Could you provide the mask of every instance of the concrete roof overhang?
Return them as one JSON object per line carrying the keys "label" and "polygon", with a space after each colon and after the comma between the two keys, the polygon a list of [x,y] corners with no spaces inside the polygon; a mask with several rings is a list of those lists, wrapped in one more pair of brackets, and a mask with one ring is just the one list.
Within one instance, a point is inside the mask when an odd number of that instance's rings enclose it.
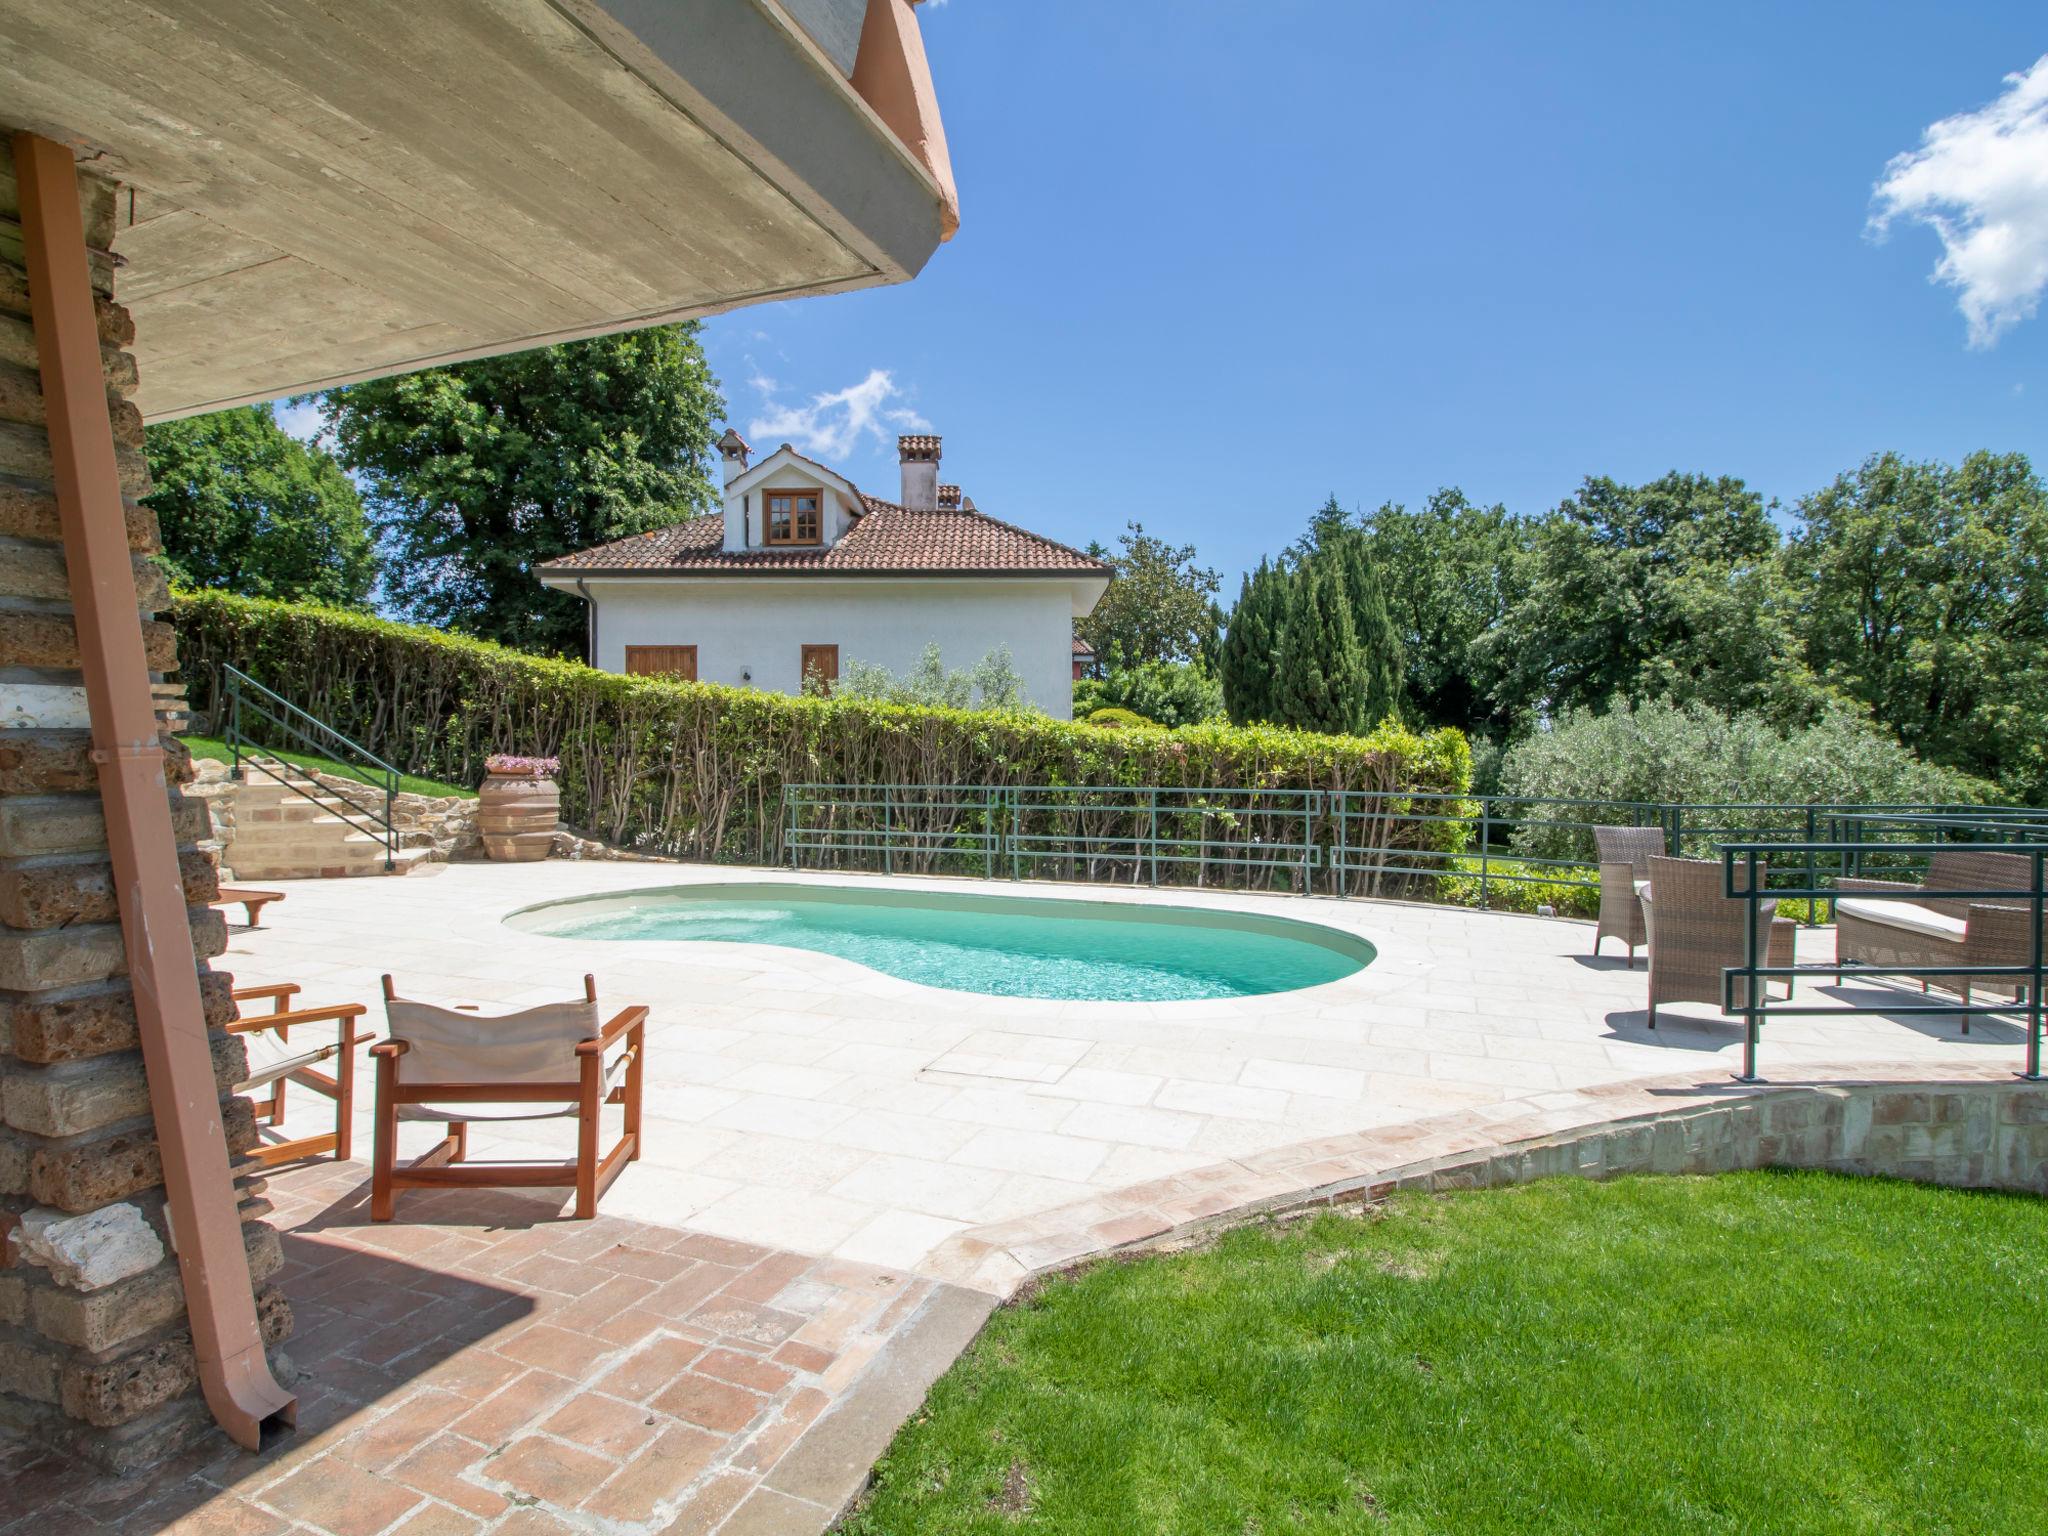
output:
{"label": "concrete roof overhang", "polygon": [[917,273],[956,219],[942,135],[900,137],[903,93],[883,102],[895,129],[853,88],[844,43],[866,13],[860,73],[877,29],[892,49],[908,30],[911,59],[889,58],[895,81],[930,87],[907,4],[850,0],[782,0],[350,0],[341,6],[234,0],[17,0],[0,10],[0,121],[73,145],[86,167],[121,184],[114,229],[87,233],[119,265],[115,294],[134,314],[144,416],[162,419],[392,372],[709,313],[757,301],[903,281]]}

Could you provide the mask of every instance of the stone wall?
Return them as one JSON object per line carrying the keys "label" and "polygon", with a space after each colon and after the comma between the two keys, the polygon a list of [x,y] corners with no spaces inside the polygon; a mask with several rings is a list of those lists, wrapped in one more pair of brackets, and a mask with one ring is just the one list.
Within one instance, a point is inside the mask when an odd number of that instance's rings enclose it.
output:
{"label": "stone wall", "polygon": [[2012,1190],[2048,1195],[2048,1087],[2017,1081],[1985,1083],[1852,1084],[1763,1090],[1724,1102],[1696,1104],[1635,1118],[1598,1123],[1546,1136],[1474,1148],[1330,1184],[1292,1205],[1381,1198],[1397,1190],[1439,1191],[1495,1187],[1555,1176],[1609,1177],[1633,1174],[1706,1174],[1770,1167],[1888,1176],[1945,1186]]}
{"label": "stone wall", "polygon": [[[144,1464],[206,1425],[178,1270],[167,1249],[162,1178],[108,856],[55,497],[10,157],[0,137],[0,1423],[117,1469]],[[174,633],[153,615],[168,607],[153,514],[134,499],[148,491],[141,416],[129,398],[137,383],[129,315],[111,297],[117,192],[109,182],[81,179],[108,389],[151,667],[165,673],[175,668]],[[221,1030],[235,1015],[228,978],[205,964],[225,948],[224,919],[205,905],[218,891],[214,866],[197,846],[209,833],[204,805],[180,795],[191,763],[169,742],[174,815],[230,1149],[245,1152],[257,1139],[250,1103],[227,1092],[246,1072],[242,1044]],[[251,1270],[260,1288],[281,1264],[276,1234],[263,1223],[259,1183],[241,1191]],[[258,1294],[266,1338],[274,1344],[289,1332],[289,1310],[274,1287]]]}

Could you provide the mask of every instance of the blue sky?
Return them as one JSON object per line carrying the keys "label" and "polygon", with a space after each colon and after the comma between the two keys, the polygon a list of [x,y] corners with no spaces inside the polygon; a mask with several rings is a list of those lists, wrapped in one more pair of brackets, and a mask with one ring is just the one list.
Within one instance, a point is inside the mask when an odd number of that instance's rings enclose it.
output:
{"label": "blue sky", "polygon": [[763,450],[787,439],[845,469],[871,494],[895,495],[897,431],[943,433],[945,472],[990,512],[1076,544],[1113,539],[1129,519],[1199,550],[1227,579],[1289,542],[1328,493],[1363,508],[1452,485],[1525,514],[1551,508],[1591,472],[1643,480],[1673,468],[1733,474],[1787,504],[1880,449],[1951,460],[1980,447],[2024,451],[2048,469],[2048,317],[2032,314],[2048,281],[2048,11],[2034,3],[1516,4],[1503,0],[933,0],[920,8],[964,206],[962,231],[911,285],[757,307],[706,321],[704,337],[736,424]]}
{"label": "blue sky", "polygon": [[[1933,156],[1902,167],[1888,238],[1873,238],[1877,183],[1937,122],[2015,100],[2005,80],[2048,54],[2048,13],[2035,4],[1432,4],[1419,0],[953,0],[920,8],[963,201],[963,230],[909,286],[762,307],[707,321],[708,348],[742,431],[827,452],[872,494],[895,494],[894,433],[928,427],[945,435],[945,469],[985,510],[1078,544],[1137,519],[1235,573],[1285,544],[1329,492],[1357,506],[1420,498],[1444,483],[1528,513],[1556,504],[1588,472],[1646,479],[1673,467],[1734,474],[1788,502],[1880,449],[1951,459],[1978,447],[2024,450],[2048,466],[2048,317],[2023,319],[2032,260],[2048,260],[2048,112],[1968,119]],[[1971,288],[1933,281],[1945,247],[1925,214],[1945,216]],[[1993,344],[1973,346],[1963,299],[2009,319]]]}

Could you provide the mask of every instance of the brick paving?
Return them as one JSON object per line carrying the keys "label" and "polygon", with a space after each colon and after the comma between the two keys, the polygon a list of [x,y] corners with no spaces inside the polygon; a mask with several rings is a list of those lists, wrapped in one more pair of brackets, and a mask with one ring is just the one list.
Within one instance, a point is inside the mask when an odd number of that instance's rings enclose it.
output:
{"label": "brick paving", "polygon": [[993,1299],[890,1270],[605,1216],[583,1223],[560,1218],[559,1201],[509,1190],[408,1193],[393,1224],[369,1224],[365,1167],[316,1162],[269,1179],[297,1328],[286,1350],[298,1372],[299,1429],[259,1456],[223,1444],[218,1436],[147,1475],[120,1479],[0,1441],[0,1533],[175,1532],[192,1536],[434,1536],[819,1531],[835,1517],[894,1428],[984,1319]]}

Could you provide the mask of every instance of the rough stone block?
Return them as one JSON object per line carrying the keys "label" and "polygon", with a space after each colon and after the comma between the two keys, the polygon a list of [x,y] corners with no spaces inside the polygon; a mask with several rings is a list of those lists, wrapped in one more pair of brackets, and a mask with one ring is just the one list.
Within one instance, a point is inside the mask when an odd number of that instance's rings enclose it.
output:
{"label": "rough stone block", "polygon": [[39,1403],[54,1403],[60,1400],[59,1386],[62,1358],[59,1351],[24,1334],[17,1334],[10,1337],[0,1337],[0,1394],[12,1393]]}
{"label": "rough stone block", "polygon": [[118,924],[98,924],[52,932],[0,931],[0,988],[14,991],[33,992],[86,984],[126,973],[126,955]]}
{"label": "rough stone block", "polygon": [[[112,1359],[74,1359],[64,1364],[59,1383],[62,1405],[71,1416],[100,1427],[113,1427],[130,1421],[198,1386],[196,1358],[189,1334],[181,1332],[118,1354]],[[274,1287],[259,1291],[256,1298],[259,1329],[266,1345],[274,1345],[289,1335],[291,1317],[288,1300]]]}
{"label": "rough stone block", "polygon": [[[15,481],[0,482],[0,538],[17,538],[57,543],[62,537],[60,515],[54,491],[46,485],[30,485]],[[124,502],[126,532],[131,549],[153,552],[160,544],[160,534],[154,510],[136,500]],[[121,354],[132,379],[133,358]],[[4,323],[0,323],[0,341],[4,341]]]}
{"label": "rough stone block", "polygon": [[1935,1119],[1934,1097],[1927,1092],[1894,1090],[1878,1096],[1870,1106],[1870,1123],[1874,1126],[1891,1126],[1929,1123]]}
{"label": "rough stone block", "polygon": [[159,1265],[166,1254],[161,1241],[134,1204],[120,1203],[82,1214],[68,1214],[41,1208],[26,1211],[9,1239],[18,1262],[46,1269],[56,1285],[80,1292],[97,1291],[139,1275]]}
{"label": "rough stone block", "polygon": [[2048,1087],[2033,1086],[2015,1090],[2009,1089],[2003,1092],[1999,1108],[1999,1116],[2003,1123],[2010,1125],[2048,1125]]}
{"label": "rough stone block", "polygon": [[[0,1002],[0,1031],[11,1027],[13,1052],[25,1062],[44,1064],[85,1059],[137,1047],[138,1028],[131,982],[123,978],[59,997]],[[232,997],[232,976],[202,969],[199,980],[206,1025],[210,1029],[221,1029],[238,1016]]]}
{"label": "rough stone block", "polygon": [[[52,1138],[73,1137],[151,1113],[147,1079],[140,1050],[45,1067],[20,1067],[0,1082],[0,1099],[8,1124],[19,1131]],[[239,1036],[217,1033],[209,1035],[217,1089],[224,1094],[247,1075],[246,1045]]]}
{"label": "rough stone block", "polygon": [[[66,604],[71,600],[67,569],[61,545],[28,540],[0,539],[0,595]],[[154,613],[169,607],[168,581],[161,567],[150,554],[136,553],[131,560],[139,608]],[[0,422],[0,472],[6,472],[10,449],[19,450],[18,436],[29,430]],[[42,454],[47,464],[47,441],[42,441]],[[48,480],[47,470],[30,478]],[[124,489],[137,496],[147,492],[131,490],[124,482]],[[40,431],[29,434],[40,440]]]}
{"label": "rough stone block", "polygon": [[[29,1297],[29,1316],[36,1331],[52,1340],[101,1355],[180,1320],[186,1311],[181,1277],[175,1259],[167,1257],[153,1269],[101,1291],[83,1295],[49,1286],[36,1287]],[[283,1256],[277,1231],[266,1223],[252,1220],[244,1224],[243,1232],[252,1283],[259,1286],[282,1268]]]}
{"label": "rough stone block", "polygon": [[[68,613],[22,611],[0,613],[0,665],[75,670],[82,664],[74,618]],[[142,624],[149,670],[166,673],[176,668],[175,630],[166,622],[151,619]]]}
{"label": "rough stone block", "polygon": [[[27,1193],[38,1203],[69,1211],[86,1211],[162,1184],[161,1158],[153,1127],[139,1126],[69,1142],[32,1146]],[[233,1095],[220,1103],[229,1154],[238,1155],[253,1148],[259,1140],[253,1106],[247,1098]]]}
{"label": "rough stone block", "polygon": [[11,732],[0,736],[0,794],[14,795],[53,791],[97,790],[97,770],[90,758],[91,744],[87,731],[33,733]]}
{"label": "rough stone block", "polygon": [[14,1132],[0,1125],[0,1197],[25,1194],[28,1190],[30,1153],[27,1142]]}
{"label": "rough stone block", "polygon": [[[36,930],[118,920],[118,897],[111,864],[87,859],[45,859],[30,863],[0,862],[0,921],[15,929]],[[187,905],[202,906],[218,897],[218,870],[209,855],[191,848],[178,856]]]}
{"label": "rough stone block", "polygon": [[[84,985],[126,974],[126,957],[120,924],[112,922],[41,931],[0,930],[0,991],[41,992]],[[198,906],[188,911],[195,956],[203,960],[223,953],[227,945],[226,917],[219,911]]]}

